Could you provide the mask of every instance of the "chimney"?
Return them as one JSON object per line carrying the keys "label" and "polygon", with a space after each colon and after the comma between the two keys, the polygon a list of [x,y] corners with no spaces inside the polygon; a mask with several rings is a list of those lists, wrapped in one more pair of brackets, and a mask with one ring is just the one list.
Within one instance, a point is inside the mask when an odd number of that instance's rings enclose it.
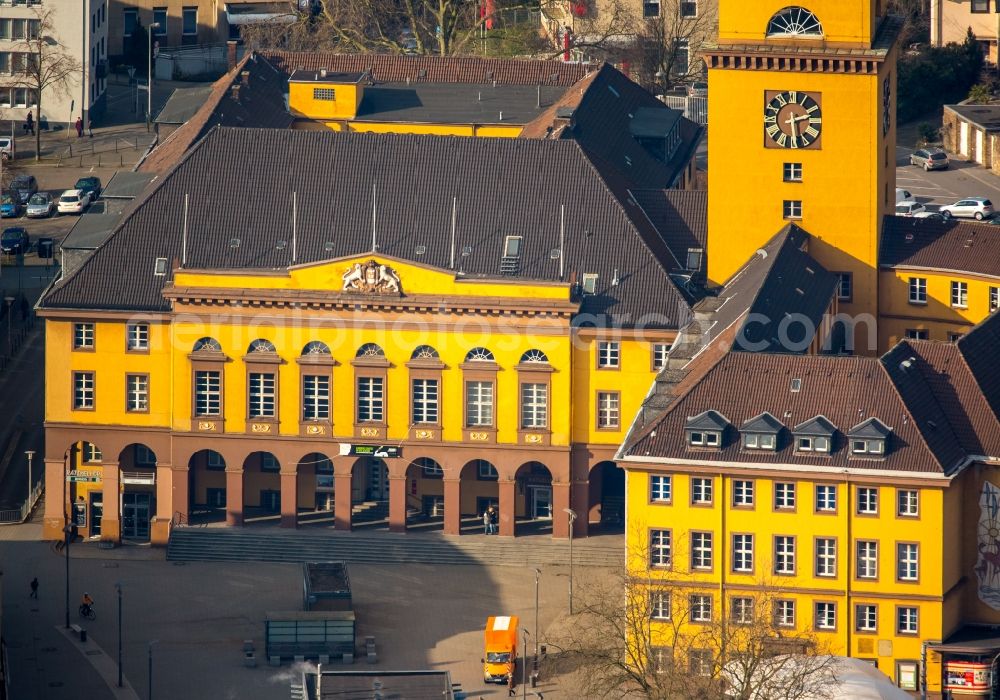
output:
{"label": "chimney", "polygon": [[240,75],[241,77],[241,85],[246,86],[248,85],[249,75],[250,75],[249,71],[243,70]]}
{"label": "chimney", "polygon": [[237,41],[233,40],[229,40],[227,43],[227,63],[229,72],[236,67],[237,61]]}

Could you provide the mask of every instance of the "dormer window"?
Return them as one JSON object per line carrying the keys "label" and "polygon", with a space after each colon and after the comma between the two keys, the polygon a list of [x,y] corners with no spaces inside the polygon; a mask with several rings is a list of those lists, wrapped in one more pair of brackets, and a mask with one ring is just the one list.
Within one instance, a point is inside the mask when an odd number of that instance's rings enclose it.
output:
{"label": "dormer window", "polygon": [[584,294],[596,294],[596,287],[598,279],[598,274],[590,273],[583,273],[582,278],[582,290]]}
{"label": "dormer window", "polygon": [[833,438],[836,428],[828,419],[821,415],[797,425],[793,429],[795,452],[807,454],[811,453],[828,454],[832,451]]}
{"label": "dormer window", "polygon": [[713,410],[709,410],[695,416],[688,418],[685,428],[688,445],[692,447],[698,447],[717,448],[721,447],[723,434],[730,422],[719,413]]}
{"label": "dormer window", "polygon": [[848,438],[850,442],[852,456],[867,456],[880,457],[884,456],[887,450],[887,442],[892,430],[876,418],[871,418],[853,427],[848,433]]}
{"label": "dormer window", "polygon": [[768,412],[764,412],[750,419],[743,424],[740,429],[742,437],[742,445],[744,449],[753,450],[766,450],[773,451],[777,448],[778,436],[784,426],[781,422]]}

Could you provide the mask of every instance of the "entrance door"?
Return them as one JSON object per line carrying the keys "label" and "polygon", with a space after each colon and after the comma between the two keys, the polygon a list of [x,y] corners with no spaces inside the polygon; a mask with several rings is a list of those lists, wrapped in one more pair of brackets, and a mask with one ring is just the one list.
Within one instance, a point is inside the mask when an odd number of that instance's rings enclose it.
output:
{"label": "entrance door", "polygon": [[966,156],[968,155],[969,136],[969,124],[966,122],[960,122],[960,137],[959,150],[960,154]]}
{"label": "entrance door", "polygon": [[532,487],[532,517],[535,519],[552,519],[552,491],[550,487]]}
{"label": "entrance door", "polygon": [[388,477],[388,471],[386,465],[380,459],[369,459],[367,466],[368,477],[367,490],[367,500],[372,500],[379,501],[388,499],[389,488]]}
{"label": "entrance door", "polygon": [[129,539],[148,540],[150,533],[150,515],[151,493],[124,493],[122,507],[122,536]]}
{"label": "entrance door", "polygon": [[103,492],[91,492],[89,505],[90,511],[90,526],[89,533],[91,537],[101,535],[101,526],[103,511]]}

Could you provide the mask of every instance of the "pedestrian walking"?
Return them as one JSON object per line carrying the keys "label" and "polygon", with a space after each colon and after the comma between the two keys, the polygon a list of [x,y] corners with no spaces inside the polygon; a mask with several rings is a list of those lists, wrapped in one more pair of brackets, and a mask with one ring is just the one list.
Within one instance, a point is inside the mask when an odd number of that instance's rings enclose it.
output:
{"label": "pedestrian walking", "polygon": [[78,138],[82,137],[84,127],[83,122],[81,117],[78,117],[75,123],[75,127],[78,135]]}
{"label": "pedestrian walking", "polygon": [[489,515],[490,519],[491,533],[495,535],[498,534],[498,514],[496,510],[493,506],[490,506],[488,510]]}
{"label": "pedestrian walking", "polygon": [[37,578],[38,577],[34,577],[30,583],[31,592],[29,597],[37,599],[38,595],[39,582]]}
{"label": "pedestrian walking", "polygon": [[93,134],[92,123],[91,119],[88,116],[87,126],[88,134],[90,138],[93,138]]}
{"label": "pedestrian walking", "polygon": [[484,534],[488,535],[491,534],[491,523],[490,516],[488,508],[483,514]]}
{"label": "pedestrian walking", "polygon": [[34,136],[34,119],[33,114],[29,111],[27,115],[25,126],[26,131],[30,134]]}

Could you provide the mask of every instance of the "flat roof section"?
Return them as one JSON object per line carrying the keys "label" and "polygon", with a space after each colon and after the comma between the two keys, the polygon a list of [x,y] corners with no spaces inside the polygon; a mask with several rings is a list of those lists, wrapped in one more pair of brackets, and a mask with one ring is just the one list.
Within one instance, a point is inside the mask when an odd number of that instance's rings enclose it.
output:
{"label": "flat roof section", "polygon": [[316,70],[310,70],[298,69],[293,71],[288,79],[289,82],[320,82],[343,83],[358,83],[365,77],[366,73],[362,72],[345,72],[329,71],[323,68]]}

